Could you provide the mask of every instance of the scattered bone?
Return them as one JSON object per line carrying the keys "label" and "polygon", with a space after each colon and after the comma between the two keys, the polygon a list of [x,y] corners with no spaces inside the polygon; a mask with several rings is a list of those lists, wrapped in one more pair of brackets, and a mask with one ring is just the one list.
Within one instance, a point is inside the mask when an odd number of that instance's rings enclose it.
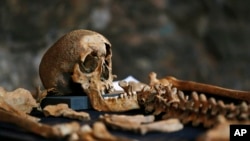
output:
{"label": "scattered bone", "polygon": [[20,127],[21,128],[25,130],[36,134],[42,136],[46,138],[55,138],[60,137],[61,134],[60,133],[57,129],[55,129],[48,125],[46,125],[39,123],[38,122],[39,119],[28,115],[22,111],[16,109],[7,103],[1,98],[0,99],[0,121],[3,122],[10,123]]}
{"label": "scattered bone", "polygon": [[67,123],[57,124],[51,127],[54,129],[59,131],[60,132],[60,136],[63,137],[68,136],[66,135],[70,135],[78,131],[79,129],[80,131],[80,124],[77,122],[69,122],[71,123]]}
{"label": "scattered bone", "polygon": [[[138,123],[139,121],[140,125],[142,123],[149,123],[154,121],[155,117],[152,115],[145,116],[143,115],[135,115],[131,116],[127,115],[118,115],[112,114],[114,115],[110,115],[111,120],[115,120],[119,122],[123,122],[122,121],[126,122],[127,119],[127,122],[131,122],[132,124],[137,122]],[[103,116],[108,116],[107,114]]]}
{"label": "scattered bone", "polygon": [[[100,119],[106,124],[110,126],[115,129],[118,128],[125,130],[135,131],[136,131],[136,133],[139,128],[142,122],[145,120],[143,115],[128,116],[124,115],[113,115],[105,114],[104,116],[100,116]],[[154,118],[153,118],[148,118],[151,119],[153,122]]]}
{"label": "scattered bone", "polygon": [[46,117],[49,116],[53,116],[58,117],[62,115],[64,111],[64,110],[68,110],[68,108],[69,108],[67,104],[59,104],[55,105],[47,105],[47,106],[43,108],[43,112]]}
{"label": "scattered bone", "polygon": [[129,115],[113,115],[105,114],[104,116],[100,116],[100,119],[106,124],[110,126],[115,129],[119,129],[137,132],[140,132],[141,134],[145,134],[149,132],[155,131],[162,132],[172,132],[180,130],[184,127],[183,126],[178,119],[173,119],[165,120],[154,122],[154,116],[152,115],[147,116],[141,115],[127,116]]}
{"label": "scattered bone", "polygon": [[14,124],[25,130],[36,134],[42,136],[46,138],[56,138],[61,137],[61,133],[57,130],[48,125],[42,124],[32,120],[27,119],[27,118],[4,111],[0,110],[1,115],[0,117],[0,121],[8,123]]}
{"label": "scattered bone", "polygon": [[163,120],[147,124],[142,124],[140,127],[140,133],[142,134],[146,134],[146,133],[154,131],[159,132],[175,132],[180,130],[183,129],[183,124],[181,124],[181,122],[177,119],[170,119],[166,120]]}
{"label": "scattered bone", "polygon": [[86,120],[90,120],[90,115],[88,113],[84,112],[77,112],[73,110],[66,110],[65,112],[64,110],[63,117],[71,118],[71,119]]}
{"label": "scattered bone", "polygon": [[48,106],[44,107],[43,112],[46,117],[48,116],[52,116],[57,117],[61,116],[73,119],[84,120],[90,120],[90,117],[88,113],[84,112],[77,112],[69,108],[67,104],[58,104],[56,105],[46,105]]}
{"label": "scattered bone", "polygon": [[[46,138],[56,138],[61,136],[60,132],[58,130],[51,127],[50,126],[39,123],[38,122],[40,119],[26,114],[27,110],[20,110],[23,108],[17,108],[12,105],[11,105],[13,101],[11,98],[16,99],[16,97],[12,96],[13,97],[8,97],[8,100],[11,104],[8,104],[4,99],[8,92],[4,93],[3,89],[1,89],[0,95],[1,93],[0,100],[0,121],[3,122],[14,124],[25,130],[36,134],[42,136]],[[28,96],[26,97],[26,94],[30,94],[26,92],[28,91],[24,91],[25,94],[23,95],[27,98],[31,98]],[[19,92],[20,90],[23,96],[22,89],[19,90],[14,92]],[[13,94],[14,95],[16,93],[13,93]]]}
{"label": "scattered bone", "polygon": [[[33,107],[26,103],[26,101],[29,102],[30,100],[32,104],[33,101],[31,96],[30,98],[30,93],[23,89],[19,89],[18,91],[10,92],[6,92],[3,88],[0,87],[0,110],[3,111],[20,116],[33,121],[38,121],[41,119],[26,114],[28,111],[28,114]],[[18,92],[20,91],[25,93],[20,94],[24,96],[22,99],[23,104],[26,104],[26,105],[23,106],[21,105],[19,106],[23,108],[18,108],[14,102],[18,96],[18,93],[14,93],[14,92]],[[16,104],[21,104],[22,103],[18,103]],[[7,103],[8,102],[10,103]],[[27,106],[28,105],[30,106]]]}
{"label": "scattered bone", "polygon": [[152,115],[147,116],[141,115],[127,116],[129,115],[118,115],[112,114],[114,115],[105,114],[104,116],[100,116],[101,119],[105,121],[103,122],[110,124],[114,127],[122,127],[126,130],[135,130],[139,128],[139,127],[142,123],[146,123],[153,122],[154,120],[154,116]]}
{"label": "scattered bone", "polygon": [[95,124],[94,122],[93,129],[93,135],[99,140],[117,140],[117,138],[109,133],[106,128],[104,124],[101,122],[96,122]]}
{"label": "scattered bone", "polygon": [[17,109],[16,109],[4,101],[2,97],[0,97],[0,110],[1,112],[5,112],[19,116],[32,121],[36,121],[35,122],[40,120],[40,119],[29,115],[25,113],[24,112]]}
{"label": "scattered bone", "polygon": [[80,129],[77,133],[78,134],[73,134],[69,137],[68,141],[82,141],[80,140],[87,141],[96,141],[96,140],[93,134],[93,130],[90,126],[86,124],[87,125],[82,125]]}
{"label": "scattered bone", "polygon": [[22,88],[19,88],[11,92],[8,92],[3,89],[5,88],[0,87],[0,97],[2,97],[6,103],[7,103],[16,109],[22,111],[26,113],[30,113],[32,109],[38,106],[35,99],[32,96],[32,95],[29,91]]}
{"label": "scattered bone", "polygon": [[105,126],[102,122],[96,122],[93,124],[93,128],[92,128],[88,125],[82,125],[79,131],[78,130],[75,134],[71,134],[69,141],[132,141],[132,140],[127,138],[115,136],[109,133]]}
{"label": "scattered bone", "polygon": [[[111,141],[129,141],[129,139],[118,137],[116,137],[112,135],[108,132],[103,124],[99,122],[98,123],[94,123],[93,127],[93,131],[91,128],[86,128],[86,126],[80,128],[80,124],[77,122],[58,124],[52,126],[40,123],[38,121],[36,118],[28,115],[22,111],[16,109],[4,101],[2,97],[0,97],[0,121],[3,122],[14,124],[19,127],[26,131],[28,131],[41,136],[45,138],[56,139],[62,139],[66,137],[66,136],[70,136],[69,140],[75,141],[79,141],[83,140],[90,141],[104,140]],[[85,136],[87,134],[90,136]],[[61,106],[64,107],[66,106]]]}

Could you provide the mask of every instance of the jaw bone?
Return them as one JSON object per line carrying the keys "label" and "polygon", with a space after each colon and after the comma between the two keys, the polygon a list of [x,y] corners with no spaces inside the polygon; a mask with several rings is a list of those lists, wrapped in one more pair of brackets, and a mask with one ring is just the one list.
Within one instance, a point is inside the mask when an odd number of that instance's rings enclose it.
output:
{"label": "jaw bone", "polygon": [[[88,87],[85,91],[87,95],[90,100],[91,104],[94,109],[98,111],[117,112],[122,112],[135,109],[139,109],[140,107],[137,101],[137,95],[134,93],[132,94],[125,91],[125,93],[113,94],[108,94],[102,95],[102,92],[98,83],[95,83],[98,81],[91,81],[91,82]],[[79,67],[80,66],[76,64],[74,68],[74,72],[72,76],[73,81],[80,84],[84,85],[83,79],[81,78],[83,77]]]}

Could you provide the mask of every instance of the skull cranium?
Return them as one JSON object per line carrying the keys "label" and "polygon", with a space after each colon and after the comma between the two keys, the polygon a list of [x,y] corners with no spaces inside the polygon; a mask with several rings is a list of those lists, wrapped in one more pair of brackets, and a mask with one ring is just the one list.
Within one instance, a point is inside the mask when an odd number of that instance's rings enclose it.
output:
{"label": "skull cranium", "polygon": [[[93,77],[95,82],[99,85],[101,93],[106,93],[112,90],[113,86],[112,85],[113,78],[112,71],[112,64],[111,60],[112,54],[111,49],[111,45],[107,39],[98,33],[92,31],[86,30],[75,30],[65,35],[56,42],[45,54],[40,64],[39,71],[41,79],[43,84],[46,89],[53,88],[58,95],[77,94],[82,93],[86,88],[87,90],[92,80]],[[72,76],[75,65],[79,66],[80,70],[84,75],[85,77],[81,77],[83,84],[83,91],[81,86],[73,81],[71,76]]]}
{"label": "skull cranium", "polygon": [[65,35],[54,44],[44,55],[40,65],[39,71],[41,79],[45,88],[48,89],[54,89],[55,92],[60,95],[86,93],[90,101],[93,108],[99,111],[125,111],[139,108],[137,101],[136,95],[125,95],[112,97],[108,97],[104,98],[101,94],[109,93],[113,91],[113,78],[115,77],[112,73],[112,62],[111,58],[112,56],[111,45],[107,39],[98,33],[92,31],[86,30],[77,30],[69,33]]}

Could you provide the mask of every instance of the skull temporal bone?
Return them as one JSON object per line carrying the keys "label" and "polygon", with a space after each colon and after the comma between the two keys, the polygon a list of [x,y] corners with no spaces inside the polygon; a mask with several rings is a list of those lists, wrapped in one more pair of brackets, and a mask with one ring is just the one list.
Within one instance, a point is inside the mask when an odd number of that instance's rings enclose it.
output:
{"label": "skull temporal bone", "polygon": [[[65,35],[56,42],[44,55],[41,62],[39,67],[39,71],[40,77],[45,88],[48,89],[52,88],[60,95],[72,94],[85,92],[85,91],[94,77],[97,84],[98,84],[100,88],[99,91],[103,93],[112,91],[113,86],[112,83],[113,79],[112,70],[112,65],[111,58],[112,56],[111,45],[107,39],[100,34],[92,31],[86,30],[75,30]],[[78,64],[82,73],[86,77],[81,77],[82,81],[82,85],[77,84],[72,78],[73,71],[76,64]]]}

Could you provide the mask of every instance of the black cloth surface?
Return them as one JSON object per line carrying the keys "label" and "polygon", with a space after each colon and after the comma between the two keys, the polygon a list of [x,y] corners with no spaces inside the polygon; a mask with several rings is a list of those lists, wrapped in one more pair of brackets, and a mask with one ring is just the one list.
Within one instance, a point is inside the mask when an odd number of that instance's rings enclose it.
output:
{"label": "black cloth surface", "polygon": [[[156,132],[148,133],[145,135],[140,135],[139,133],[135,133],[127,131],[124,131],[116,129],[116,130],[109,128],[108,129],[111,133],[115,135],[132,139],[135,139],[139,141],[150,141],[154,140],[161,141],[191,141],[196,139],[198,135],[205,132],[207,130],[200,126],[198,127],[193,127],[190,125],[185,125],[183,129],[179,131],[171,133],[162,133]],[[29,132],[25,131],[18,127],[12,124],[0,122],[0,138],[2,141],[5,140],[13,140],[34,141],[50,141],[50,139],[46,139],[42,137]],[[63,123],[73,121],[72,119],[65,118],[51,117],[44,117],[44,115],[40,112],[32,112],[31,115],[41,118],[41,123],[52,125],[60,123]],[[98,120],[99,116],[105,114],[104,112],[99,112],[92,109],[87,109],[89,110],[81,110],[89,113],[91,117],[91,121],[77,121],[83,124],[87,124],[91,125],[96,121]],[[135,110],[133,111],[126,112],[120,113],[114,113],[117,114],[125,114],[130,115],[141,114],[145,114],[143,111],[139,110]],[[108,113],[111,114],[113,113]]]}

